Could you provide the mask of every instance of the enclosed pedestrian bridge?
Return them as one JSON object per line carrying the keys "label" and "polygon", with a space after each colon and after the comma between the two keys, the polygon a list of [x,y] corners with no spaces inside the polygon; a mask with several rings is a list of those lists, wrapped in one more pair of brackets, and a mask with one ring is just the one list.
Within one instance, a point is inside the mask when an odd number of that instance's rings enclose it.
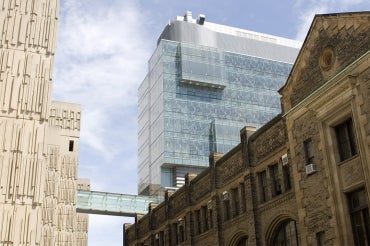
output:
{"label": "enclosed pedestrian bridge", "polygon": [[151,196],[144,196],[124,194],[112,193],[101,192],[93,191],[86,191],[78,190],[77,195],[77,212],[82,213],[94,214],[109,215],[132,217],[138,214],[144,214],[148,213],[148,208],[150,203],[159,203],[163,201],[163,197]]}

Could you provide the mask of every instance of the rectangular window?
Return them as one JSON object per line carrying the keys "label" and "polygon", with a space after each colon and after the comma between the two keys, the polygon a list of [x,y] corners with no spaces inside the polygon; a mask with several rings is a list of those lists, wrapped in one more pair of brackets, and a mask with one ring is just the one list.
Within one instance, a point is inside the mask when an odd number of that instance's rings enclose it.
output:
{"label": "rectangular window", "polygon": [[74,141],[73,140],[69,140],[69,151],[72,152],[73,152],[74,148]]}
{"label": "rectangular window", "polygon": [[292,188],[291,185],[291,178],[290,169],[289,165],[283,165],[283,171],[284,187],[285,191],[287,191],[291,189]]}
{"label": "rectangular window", "polygon": [[160,238],[159,233],[156,233],[154,236],[154,246],[160,246]]}
{"label": "rectangular window", "polygon": [[208,211],[209,215],[208,216],[208,224],[209,222],[208,228],[213,228],[213,208],[209,208]]}
{"label": "rectangular window", "polygon": [[229,199],[225,199],[223,202],[224,212],[224,221],[228,221],[230,218],[230,201]]}
{"label": "rectangular window", "polygon": [[321,231],[316,233],[316,238],[317,246],[322,246],[326,245],[324,243],[324,238],[325,234],[324,231]]}
{"label": "rectangular window", "polygon": [[208,211],[207,206],[202,206],[201,209],[202,222],[204,230],[207,231],[209,229],[208,226]]}
{"label": "rectangular window", "polygon": [[162,231],[160,231],[159,236],[159,246],[164,246],[165,239],[164,238],[164,232]]}
{"label": "rectangular window", "polygon": [[267,200],[267,180],[266,171],[263,171],[258,174],[259,185],[260,193],[260,202],[266,202]]}
{"label": "rectangular window", "polygon": [[269,169],[271,181],[272,195],[273,197],[278,195],[281,194],[281,187],[279,177],[278,164],[273,164],[275,165],[270,166]]}
{"label": "rectangular window", "polygon": [[245,212],[246,210],[246,202],[245,187],[244,183],[240,183],[240,190],[241,196],[241,200],[240,202],[242,211]]}
{"label": "rectangular window", "polygon": [[314,156],[313,143],[311,139],[308,139],[304,141],[304,146],[306,162],[306,165],[313,164],[315,164],[314,160]]}
{"label": "rectangular window", "polygon": [[366,191],[365,188],[351,193],[348,196],[350,213],[352,226],[353,236],[355,245],[370,245],[370,225],[369,210]]}
{"label": "rectangular window", "polygon": [[177,225],[178,225],[177,231],[178,235],[178,240],[180,243],[185,241],[185,219],[183,218],[181,218],[178,223]]}
{"label": "rectangular window", "polygon": [[195,224],[196,226],[195,231],[198,233],[196,234],[200,234],[202,233],[201,222],[201,215],[200,210],[196,210],[195,213]]}
{"label": "rectangular window", "polygon": [[179,243],[178,240],[177,227],[177,223],[174,223],[172,226],[172,230],[173,234],[172,232],[173,238],[173,242],[177,245]]}
{"label": "rectangular window", "polygon": [[240,203],[239,193],[238,188],[235,188],[231,190],[232,194],[233,202],[233,213],[234,217],[238,215],[239,215]]}
{"label": "rectangular window", "polygon": [[353,125],[353,123],[352,119],[349,119],[344,122],[336,126],[335,125],[335,130],[337,141],[340,160],[340,161],[344,161],[357,154],[357,147]]}

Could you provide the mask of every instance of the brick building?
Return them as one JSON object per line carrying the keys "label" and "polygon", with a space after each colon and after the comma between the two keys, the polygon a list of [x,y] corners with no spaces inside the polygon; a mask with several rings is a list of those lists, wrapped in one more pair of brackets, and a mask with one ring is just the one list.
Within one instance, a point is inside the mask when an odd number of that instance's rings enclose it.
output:
{"label": "brick building", "polygon": [[175,192],[168,190],[164,202],[160,204],[152,204],[147,215],[137,217],[135,225],[125,225],[125,245],[370,245],[369,204],[370,166],[370,12],[316,15],[314,19],[305,41],[286,83],[280,90],[283,112],[258,130],[246,127],[241,130],[241,143],[225,155],[215,153],[210,156],[208,169],[198,175],[187,174],[184,186]]}

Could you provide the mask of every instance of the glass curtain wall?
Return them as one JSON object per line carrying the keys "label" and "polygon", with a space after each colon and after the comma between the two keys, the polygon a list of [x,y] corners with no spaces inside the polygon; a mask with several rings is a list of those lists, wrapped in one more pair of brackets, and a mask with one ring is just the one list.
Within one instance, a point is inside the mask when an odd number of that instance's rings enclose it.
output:
{"label": "glass curtain wall", "polygon": [[[149,71],[148,76],[139,89],[139,183],[159,183],[164,180],[173,180],[169,173],[174,174],[168,170],[178,165],[190,167],[208,167],[208,157],[211,152],[216,152],[226,153],[240,142],[239,130],[245,125],[259,127],[280,113],[280,100],[277,91],[285,82],[292,66],[291,64],[222,51],[215,48],[186,44],[172,41],[162,40],[149,62]],[[143,168],[149,163],[150,168]],[[161,175],[161,166],[163,170]]]}

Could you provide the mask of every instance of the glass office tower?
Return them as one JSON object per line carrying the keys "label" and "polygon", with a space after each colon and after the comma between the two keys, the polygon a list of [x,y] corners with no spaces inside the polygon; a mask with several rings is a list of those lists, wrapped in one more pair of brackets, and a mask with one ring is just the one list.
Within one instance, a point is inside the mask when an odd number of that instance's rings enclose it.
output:
{"label": "glass office tower", "polygon": [[194,20],[188,11],[184,17],[180,17],[168,24],[159,38],[157,48],[148,63],[148,74],[139,88],[138,143],[138,154],[139,194],[154,194],[166,187],[181,187],[184,183],[184,174],[189,173],[198,173],[208,167],[208,156],[213,152],[226,153],[240,142],[240,129],[246,125],[258,127],[270,120],[280,112],[280,100],[277,90],[284,84],[299,51],[300,43],[295,41],[225,26],[205,22],[203,15]]}

